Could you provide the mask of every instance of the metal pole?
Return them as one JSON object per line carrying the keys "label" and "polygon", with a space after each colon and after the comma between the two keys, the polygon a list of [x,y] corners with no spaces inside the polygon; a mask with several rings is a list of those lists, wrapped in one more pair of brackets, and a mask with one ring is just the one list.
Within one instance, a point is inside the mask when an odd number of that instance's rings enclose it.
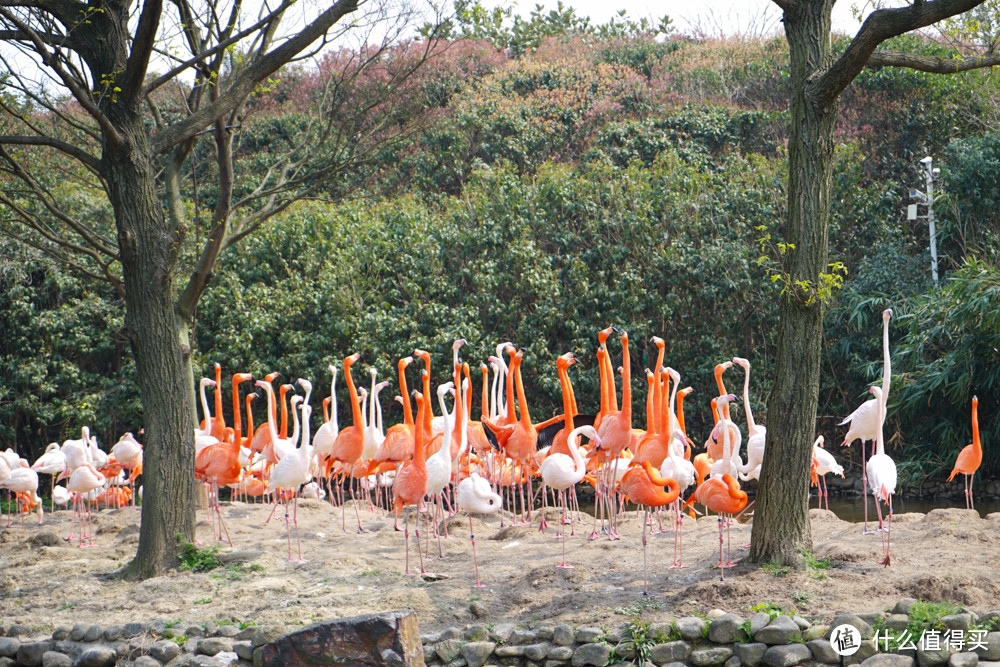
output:
{"label": "metal pole", "polygon": [[936,233],[933,208],[934,195],[933,194],[933,183],[932,158],[927,157],[923,160],[926,171],[925,176],[928,212],[927,215],[929,226],[929,236],[931,260],[931,270],[935,289],[939,287],[936,242]]}

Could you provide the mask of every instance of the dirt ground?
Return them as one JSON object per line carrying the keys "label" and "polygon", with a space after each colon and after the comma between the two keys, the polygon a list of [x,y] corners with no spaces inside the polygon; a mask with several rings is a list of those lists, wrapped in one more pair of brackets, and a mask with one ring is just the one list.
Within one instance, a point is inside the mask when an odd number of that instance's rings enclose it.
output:
{"label": "dirt ground", "polygon": [[[830,559],[830,569],[781,570],[744,564],[751,526],[734,524],[731,532],[734,567],[726,570],[726,582],[719,581],[717,523],[713,516],[684,522],[684,569],[672,569],[673,532],[658,533],[649,538],[650,598],[642,598],[641,521],[631,512],[621,527],[622,539],[612,542],[604,536],[589,542],[591,518],[585,515],[566,545],[572,569],[560,569],[560,541],[554,537],[559,515],[550,510],[550,531],[541,535],[535,525],[500,528],[496,515],[474,520],[480,568],[486,588],[475,588],[467,519],[461,515],[448,520],[451,537],[442,543],[446,559],[438,559],[434,541],[425,567],[433,576],[403,576],[403,533],[393,530],[392,519],[362,511],[362,521],[369,533],[351,531],[352,512],[348,509],[348,534],[342,533],[340,511],[323,501],[302,500],[298,512],[305,563],[288,563],[284,517],[281,511],[265,526],[269,506],[223,503],[223,510],[238,558],[251,560],[206,573],[176,572],[139,583],[110,580],[105,576],[129,562],[138,542],[139,508],[103,511],[95,516],[95,548],[81,549],[61,539],[70,533],[71,512],[47,513],[42,527],[29,519],[25,527],[0,528],[0,621],[44,628],[83,621],[112,625],[133,621],[280,621],[292,626],[333,618],[403,608],[416,609],[423,631],[470,623],[617,625],[641,611],[643,619],[656,621],[719,608],[749,617],[749,606],[766,602],[826,620],[836,613],[883,611],[902,596],[952,601],[980,613],[1000,606],[1000,512],[981,518],[973,511],[954,509],[897,515],[892,528],[892,567],[881,567],[881,535],[861,535],[861,525],[840,521],[831,511],[811,510],[815,556]],[[208,544],[212,537],[206,510],[199,511],[198,536]],[[470,604],[482,615],[474,618]]]}

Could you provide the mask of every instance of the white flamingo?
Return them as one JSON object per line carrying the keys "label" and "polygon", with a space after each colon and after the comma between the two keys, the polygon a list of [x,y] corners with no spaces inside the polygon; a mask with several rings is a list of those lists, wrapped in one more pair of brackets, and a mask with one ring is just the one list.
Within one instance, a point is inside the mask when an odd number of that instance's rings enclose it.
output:
{"label": "white flamingo", "polygon": [[734,357],[732,360],[734,364],[741,366],[745,372],[743,395],[744,406],[748,425],[747,450],[747,462],[739,468],[740,480],[759,479],[760,467],[763,460],[766,441],[766,427],[755,422],[753,415],[749,397],[750,361],[744,358]]}
{"label": "white flamingo", "polygon": [[[880,529],[886,531],[883,535],[884,559],[879,562],[885,566],[891,565],[890,554],[892,510],[892,496],[895,492],[897,480],[897,471],[894,461],[884,453],[884,442],[882,422],[885,410],[885,399],[879,387],[873,387],[869,390],[875,396],[879,410],[879,419],[876,437],[875,453],[869,459],[866,466],[867,474],[875,501],[876,509],[878,514]],[[882,500],[888,504],[888,517],[887,526],[883,528],[883,519],[879,501]]]}
{"label": "white flamingo", "polygon": [[[89,499],[95,496],[96,492],[104,486],[106,479],[104,475],[97,470],[93,463],[88,462],[69,473],[65,471],[59,478],[68,477],[67,490],[74,494],[75,508],[80,524],[80,531],[78,547],[93,547],[92,513]],[[85,503],[87,512],[87,524],[90,528],[89,533],[84,536],[84,525],[83,510],[80,505]],[[89,545],[83,545],[82,541],[84,537],[89,537]],[[67,539],[72,540],[72,527],[70,535]]]}
{"label": "white flamingo", "polygon": [[[31,468],[38,473],[51,475],[50,492],[54,495],[55,477],[63,472],[66,467],[66,457],[60,448],[59,443],[53,442],[48,445],[44,454],[37,459]],[[54,496],[50,501],[50,509],[54,512]]]}
{"label": "white flamingo", "polygon": [[828,494],[825,481],[825,475],[829,473],[837,474],[844,478],[844,470],[842,466],[838,464],[834,456],[824,448],[824,436],[819,435],[814,443],[813,455],[815,470],[818,480],[818,485],[821,485],[818,491],[820,500],[819,507],[823,508],[823,499],[826,498],[826,509],[829,509]]}
{"label": "white flamingo", "polygon": [[[867,495],[869,486],[867,476],[867,470],[865,454],[865,441],[875,441],[885,419],[885,411],[880,411],[879,402],[875,399],[869,399],[842,421],[839,425],[851,424],[841,446],[850,446],[856,438],[862,440],[862,463],[864,510],[864,523],[863,534],[868,534],[874,531],[868,529],[867,508]],[[889,321],[892,315],[892,311],[890,307],[882,312],[883,326],[883,357],[884,365],[881,392],[886,403],[888,399],[891,382],[891,363],[889,347]]]}
{"label": "white flamingo", "polygon": [[472,520],[472,513],[483,514],[500,512],[502,502],[500,495],[493,491],[488,481],[475,472],[460,482],[456,491],[456,500],[459,508],[467,513],[469,517],[470,535],[472,546],[476,578],[475,587],[484,587],[479,577]]}
{"label": "white flamingo", "polygon": [[[303,404],[301,408],[303,428],[301,442],[297,448],[285,454],[278,462],[272,471],[266,492],[274,492],[278,490],[286,491],[284,502],[285,508],[286,527],[288,539],[288,562],[294,562],[291,555],[289,513],[288,509],[289,495],[294,499],[292,521],[295,526],[298,551],[298,562],[305,562],[302,557],[300,540],[297,523],[297,501],[299,487],[307,483],[312,479],[309,470],[312,453],[310,445],[310,425],[311,409],[309,405]],[[296,404],[295,398],[302,398],[296,395],[293,399],[293,411]]]}
{"label": "white flamingo", "polygon": [[[585,459],[580,450],[580,436],[585,435],[593,442],[596,449],[601,444],[595,427],[588,425],[575,428],[570,432],[567,438],[567,444],[570,450],[571,456],[558,453],[549,455],[541,464],[540,472],[546,486],[559,492],[562,508],[559,534],[562,538],[562,563],[557,567],[564,568],[574,567],[566,563],[565,550],[565,524],[568,504],[566,491],[582,481],[586,473],[586,466]],[[543,511],[540,526],[540,531],[546,523]]]}
{"label": "white flamingo", "polygon": [[[29,499],[25,501],[18,497],[17,504],[17,510],[21,517],[22,529],[24,525],[24,519],[22,507],[25,502],[32,502],[36,504],[40,525],[43,521],[43,504],[36,494],[39,482],[37,473],[24,462],[21,466],[11,469],[6,479],[0,482],[0,488],[6,488],[11,492],[17,494],[26,494]],[[8,529],[12,523],[8,514]]]}
{"label": "white flamingo", "polygon": [[680,507],[681,493],[697,481],[696,471],[692,463],[684,458],[684,452],[686,444],[686,436],[680,428],[675,428],[672,432],[671,439],[668,446],[669,455],[665,458],[660,468],[660,477],[676,480],[679,488],[678,498],[672,504],[675,515],[675,544],[674,561],[670,567],[684,567],[682,553],[682,536],[683,514]]}
{"label": "white flamingo", "polygon": [[445,423],[442,432],[442,440],[440,448],[426,460],[427,480],[427,496],[434,499],[435,504],[434,517],[435,531],[438,539],[439,557],[443,557],[440,540],[440,533],[437,529],[438,519],[443,510],[443,502],[442,493],[450,481],[452,469],[451,443],[454,427],[454,418],[455,410],[462,399],[460,394],[456,397],[455,406],[450,413],[446,409],[445,396],[454,391],[454,383],[450,381],[438,386],[437,393],[439,403]]}

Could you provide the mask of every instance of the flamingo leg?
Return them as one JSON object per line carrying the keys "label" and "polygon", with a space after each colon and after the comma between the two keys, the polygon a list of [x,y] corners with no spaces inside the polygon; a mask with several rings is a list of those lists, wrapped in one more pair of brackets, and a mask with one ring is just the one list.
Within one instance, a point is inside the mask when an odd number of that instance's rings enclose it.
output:
{"label": "flamingo leg", "polygon": [[643,548],[644,583],[643,594],[642,592],[643,597],[649,596],[647,584],[648,582],[647,557],[647,526],[649,515],[648,509],[646,509],[644,514],[643,525],[643,529],[641,541]]}
{"label": "flamingo leg", "polygon": [[216,503],[216,510],[220,527],[219,541],[221,541],[222,532],[224,532],[230,547],[233,546],[228,530],[224,523],[219,502],[219,488],[217,482],[213,482],[213,486],[215,487]]}
{"label": "flamingo leg", "polygon": [[[863,482],[864,514],[864,523],[863,534],[870,534],[876,531],[868,529],[868,491],[865,454],[865,442],[863,439],[861,448],[862,452],[861,462]],[[878,508],[878,500],[876,499],[875,503]],[[875,445],[873,441],[873,450]],[[881,518],[880,520],[880,528],[881,526]]]}
{"label": "flamingo leg", "polygon": [[361,523],[360,518],[360,514],[358,510],[358,504],[355,495],[353,480],[353,478],[349,478],[349,485],[351,489],[351,497],[353,502],[357,520],[358,524],[358,533],[368,533],[367,529],[364,529]]}
{"label": "flamingo leg", "polygon": [[720,512],[717,519],[719,528],[719,565],[721,573],[721,581],[724,581],[724,565],[722,556],[723,552],[723,514]]}
{"label": "flamingo leg", "polygon": [[418,502],[416,512],[417,510],[417,518],[415,522],[415,537],[418,553],[418,557],[420,568],[420,575],[425,573],[423,558],[423,554],[420,550],[419,520],[420,506]]}
{"label": "flamingo leg", "polygon": [[473,587],[485,587],[485,585],[480,582],[478,568],[477,558],[475,545],[475,541],[472,522],[471,513],[469,515],[470,538],[472,545],[475,572],[476,576],[476,581]]}
{"label": "flamingo leg", "polygon": [[298,552],[298,562],[307,562],[302,557],[300,537],[297,522],[297,499],[298,495],[296,491],[293,496],[293,523],[295,527]]}
{"label": "flamingo leg", "polygon": [[287,539],[288,547],[288,562],[294,562],[291,555],[290,540],[290,534],[291,530],[289,520],[289,514],[288,501],[287,496],[284,501],[285,508],[286,530]]}
{"label": "flamingo leg", "polygon": [[[566,563],[566,530],[561,525],[562,545],[562,562],[558,567],[567,569],[571,569],[575,566]],[[561,522],[564,523],[566,516],[566,491],[562,490],[563,510],[561,518]]]}
{"label": "flamingo leg", "polygon": [[680,502],[679,498],[672,503],[675,515],[675,530],[674,559],[671,568],[675,567],[680,568],[684,567],[682,556],[682,534],[683,516],[680,510]]}
{"label": "flamingo leg", "polygon": [[[404,575],[409,576],[412,574],[409,570],[409,551],[408,547],[409,533],[408,525],[409,515],[407,514],[404,520],[404,528],[405,550],[405,564]],[[397,516],[398,518],[398,511]]]}

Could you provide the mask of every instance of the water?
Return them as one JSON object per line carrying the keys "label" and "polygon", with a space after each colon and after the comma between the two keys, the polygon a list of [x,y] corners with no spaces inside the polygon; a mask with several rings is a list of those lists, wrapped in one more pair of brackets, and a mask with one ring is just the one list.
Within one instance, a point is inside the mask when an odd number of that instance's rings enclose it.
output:
{"label": "water", "polygon": [[[949,508],[965,509],[965,503],[963,498],[941,498],[937,499],[893,497],[893,511],[897,514],[912,512],[926,513],[934,509]],[[861,496],[851,497],[829,497],[830,510],[843,520],[853,522],[864,522],[864,502]],[[1000,500],[975,499],[975,508],[982,517],[994,512],[1000,512]],[[869,498],[868,505],[869,521],[877,519],[873,498]],[[818,502],[814,494],[810,499],[810,508],[816,508]]]}

